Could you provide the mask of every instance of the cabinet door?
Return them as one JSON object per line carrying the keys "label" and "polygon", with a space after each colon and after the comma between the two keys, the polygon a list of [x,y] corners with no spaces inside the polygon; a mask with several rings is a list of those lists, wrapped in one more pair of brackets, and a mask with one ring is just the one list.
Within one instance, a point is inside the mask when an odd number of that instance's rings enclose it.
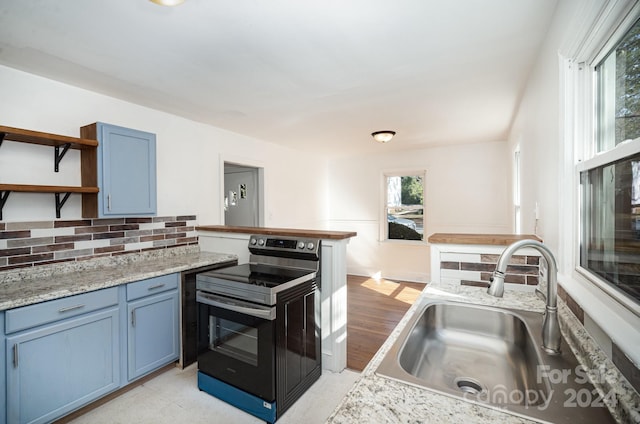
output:
{"label": "cabinet door", "polygon": [[179,321],[178,292],[174,291],[144,298],[128,304],[128,378],[131,380],[178,359],[179,353]]}
{"label": "cabinet door", "polygon": [[317,307],[319,300],[316,291],[308,294],[304,297],[305,308],[304,313],[304,341],[305,345],[303,361],[303,371],[305,376],[312,372],[316,368],[320,367],[321,361],[320,330],[319,307]]}
{"label": "cabinet door", "polygon": [[285,335],[284,340],[286,348],[286,394],[292,392],[320,363],[320,347],[318,342],[319,330],[316,320],[316,295],[315,291],[293,300],[285,303]]}
{"label": "cabinet door", "polygon": [[49,422],[119,387],[119,332],[118,307],[67,320],[33,330],[29,330],[6,338],[7,373],[7,421],[11,423],[40,423]]}
{"label": "cabinet door", "polygon": [[156,142],[154,134],[101,123],[97,125],[100,145],[98,151],[98,177],[100,185],[99,204],[99,211],[104,216],[156,215]]}

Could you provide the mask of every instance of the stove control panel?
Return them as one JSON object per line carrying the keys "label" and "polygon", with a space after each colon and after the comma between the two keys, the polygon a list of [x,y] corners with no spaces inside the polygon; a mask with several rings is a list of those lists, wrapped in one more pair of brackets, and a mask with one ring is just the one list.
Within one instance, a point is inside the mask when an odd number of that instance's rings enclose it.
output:
{"label": "stove control panel", "polygon": [[252,235],[249,240],[249,248],[252,252],[260,250],[261,251],[299,252],[310,253],[316,254],[320,245],[320,240],[316,239],[296,238],[280,236],[258,235]]}

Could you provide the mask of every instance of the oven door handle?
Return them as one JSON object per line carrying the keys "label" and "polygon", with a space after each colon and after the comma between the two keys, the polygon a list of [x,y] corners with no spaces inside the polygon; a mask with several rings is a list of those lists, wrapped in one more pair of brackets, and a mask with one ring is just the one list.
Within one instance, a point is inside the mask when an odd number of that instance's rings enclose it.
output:
{"label": "oven door handle", "polygon": [[276,314],[276,307],[270,307],[260,308],[247,303],[235,300],[231,302],[222,297],[198,291],[196,297],[197,302],[248,315],[267,320],[275,320]]}

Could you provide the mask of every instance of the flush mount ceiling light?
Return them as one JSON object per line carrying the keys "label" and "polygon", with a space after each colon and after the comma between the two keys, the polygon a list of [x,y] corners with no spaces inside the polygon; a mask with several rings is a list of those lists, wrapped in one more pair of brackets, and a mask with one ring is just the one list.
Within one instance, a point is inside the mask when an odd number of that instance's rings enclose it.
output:
{"label": "flush mount ceiling light", "polygon": [[390,141],[396,133],[395,131],[387,130],[381,130],[383,131],[378,131],[374,132],[371,134],[375,140],[381,143],[386,143]]}
{"label": "flush mount ceiling light", "polygon": [[149,0],[152,2],[159,5],[166,6],[176,6],[181,4],[186,0]]}

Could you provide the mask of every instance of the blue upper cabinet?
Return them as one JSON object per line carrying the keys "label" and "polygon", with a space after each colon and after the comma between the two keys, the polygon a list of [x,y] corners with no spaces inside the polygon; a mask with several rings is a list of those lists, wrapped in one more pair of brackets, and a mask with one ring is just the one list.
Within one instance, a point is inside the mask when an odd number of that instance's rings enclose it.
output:
{"label": "blue upper cabinet", "polygon": [[81,135],[86,138],[96,138],[99,142],[96,158],[82,158],[82,168],[91,166],[94,159],[97,167],[95,173],[100,191],[93,200],[83,201],[83,217],[149,216],[157,214],[156,163],[156,139],[155,134],[99,122],[81,128]]}

